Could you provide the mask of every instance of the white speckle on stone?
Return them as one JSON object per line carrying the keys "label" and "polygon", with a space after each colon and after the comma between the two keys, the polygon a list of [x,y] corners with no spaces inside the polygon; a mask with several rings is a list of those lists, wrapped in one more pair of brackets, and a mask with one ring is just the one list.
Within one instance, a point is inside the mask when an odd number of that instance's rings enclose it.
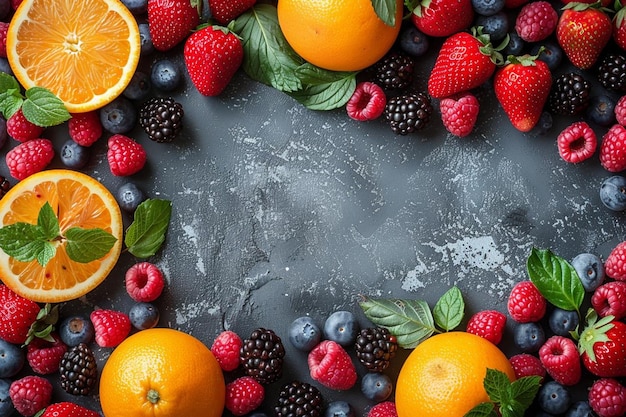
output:
{"label": "white speckle on stone", "polygon": [[202,300],[194,303],[183,304],[175,310],[176,316],[176,325],[182,325],[205,314],[215,316],[220,313],[220,307],[216,305],[212,305],[206,300]]}

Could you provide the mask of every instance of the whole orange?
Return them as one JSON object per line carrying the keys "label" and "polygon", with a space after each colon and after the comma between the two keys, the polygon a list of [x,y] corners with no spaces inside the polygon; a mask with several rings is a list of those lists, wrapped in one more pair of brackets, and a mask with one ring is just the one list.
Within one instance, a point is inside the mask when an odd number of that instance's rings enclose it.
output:
{"label": "whole orange", "polygon": [[104,417],[177,417],[188,416],[221,417],[224,408],[225,398],[225,382],[220,366],[210,350],[201,341],[186,333],[168,328],[153,328],[133,334],[116,347],[102,369],[100,383],[100,400]]}
{"label": "whole orange", "polygon": [[325,69],[337,71],[356,71],[366,68],[382,58],[391,47],[398,36],[402,19],[403,0],[396,0],[395,26],[389,26],[380,19],[373,8],[371,0],[279,0],[277,5],[278,21],[283,34],[290,45],[301,57],[310,63]]}
{"label": "whole orange", "polygon": [[500,370],[506,374],[512,382],[515,378],[514,373],[507,357],[497,346],[478,336],[464,332],[449,332],[430,337],[416,347],[404,363],[397,379],[395,400],[399,417],[427,416],[432,417],[462,417],[477,404],[490,400],[482,384],[488,368]]}

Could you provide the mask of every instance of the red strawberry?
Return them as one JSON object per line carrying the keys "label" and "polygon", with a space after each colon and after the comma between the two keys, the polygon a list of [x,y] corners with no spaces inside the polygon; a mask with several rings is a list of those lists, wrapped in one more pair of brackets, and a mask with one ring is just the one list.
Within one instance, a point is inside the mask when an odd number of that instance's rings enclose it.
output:
{"label": "red strawberry", "polygon": [[414,8],[411,15],[411,19],[414,25],[422,32],[427,35],[437,37],[446,37],[469,28],[474,18],[474,12],[471,0],[421,0]]}
{"label": "red strawberry", "polygon": [[233,371],[240,365],[240,348],[242,347],[243,343],[240,337],[233,331],[224,331],[217,336],[210,349],[212,353],[213,353],[223,371]]}
{"label": "red strawberry", "polygon": [[622,241],[615,246],[610,253],[606,260],[604,264],[605,270],[606,275],[611,278],[620,281],[626,281],[626,241]]}
{"label": "red strawberry", "polygon": [[41,309],[37,303],[20,296],[4,285],[0,285],[0,338],[8,342],[16,344],[22,344],[27,340],[30,327],[36,320]]}
{"label": "red strawberry", "polygon": [[600,317],[604,317],[610,315],[618,320],[626,317],[626,282],[618,281],[612,281],[602,285],[595,290],[591,298],[591,304]]}
{"label": "red strawberry", "polygon": [[53,333],[49,336],[53,338],[54,342],[38,338],[33,339],[33,341],[28,344],[26,358],[33,371],[38,374],[43,375],[51,374],[58,371],[61,359],[67,350],[67,346],[60,338],[57,334]]}
{"label": "red strawberry", "polygon": [[6,123],[7,133],[14,139],[20,142],[25,142],[39,137],[39,136],[44,130],[44,128],[34,124],[27,119],[24,115],[21,108],[20,108],[7,119]]}
{"label": "red strawberry", "polygon": [[539,356],[540,360],[547,372],[554,380],[563,385],[570,386],[577,384],[581,379],[582,373],[579,354],[576,345],[572,339],[561,336],[551,336],[542,346],[539,351]]}
{"label": "red strawberry", "polygon": [[330,340],[324,340],[315,347],[308,355],[308,363],[311,377],[326,387],[337,390],[346,390],[351,388],[356,383],[357,377],[356,370],[349,355],[342,346],[335,342]]}
{"label": "red strawberry", "polygon": [[245,376],[236,379],[226,385],[226,395],[225,408],[229,410],[234,416],[242,416],[247,414],[258,408],[263,402],[265,395],[265,388],[255,379],[249,376]]}
{"label": "red strawberry", "polygon": [[580,335],[578,346],[582,359],[583,363],[588,370],[595,375],[601,377],[621,377],[626,376],[626,324],[616,320],[611,315],[600,319],[592,309],[587,318],[587,325]]}
{"label": "red strawberry", "polygon": [[243,48],[240,40],[236,35],[225,28],[217,26],[208,26],[196,32],[187,39],[184,49],[184,59],[191,80],[201,94],[207,96],[217,96],[225,89],[243,61]]}
{"label": "red strawberry", "polygon": [[57,402],[49,405],[38,417],[100,417],[99,413],[86,408],[74,403],[70,402]]}
{"label": "red strawberry", "polygon": [[588,399],[589,404],[598,416],[603,417],[622,417],[626,412],[626,388],[618,380],[611,378],[602,378],[595,381],[589,390]]}
{"label": "red strawberry", "polygon": [[215,21],[221,25],[227,25],[232,20],[239,16],[256,4],[256,0],[208,0],[209,8],[211,12],[211,16]]}
{"label": "red strawberry", "polygon": [[21,180],[31,175],[44,169],[52,160],[54,156],[54,149],[50,140],[41,138],[37,138],[20,144],[7,152],[5,159],[11,176],[18,180]]}
{"label": "red strawberry", "polygon": [[128,335],[131,329],[131,323],[128,315],[122,312],[112,310],[100,309],[92,311],[90,318],[94,326],[96,343],[101,347],[114,347],[120,344]]}
{"label": "red strawberry", "polygon": [[128,176],[136,173],[144,167],[147,159],[147,155],[142,145],[130,138],[120,134],[115,134],[108,139],[108,145],[107,158],[111,173],[116,176]]}
{"label": "red strawberry", "polygon": [[440,108],[442,120],[445,128],[454,135],[461,137],[465,137],[471,133],[477,120],[480,108],[479,102],[475,96],[469,92],[465,92],[446,98],[440,99]]}
{"label": "red strawberry", "polygon": [[506,323],[506,316],[500,312],[495,310],[484,310],[473,315],[469,320],[467,324],[466,331],[484,338],[497,345],[501,341]]}
{"label": "red strawberry", "polygon": [[480,29],[472,30],[472,34],[464,32],[457,33],[451,36],[443,43],[436,60],[428,81],[428,92],[432,97],[441,99],[447,97],[476,88],[488,80],[493,74],[496,68],[496,62],[500,62],[502,58],[497,48],[493,48],[488,34],[482,34]]}
{"label": "red strawberry", "polygon": [[626,51],[626,7],[623,6],[618,2],[616,3],[617,11],[613,19],[613,38],[618,46]]}
{"label": "red strawberry", "polygon": [[626,169],[626,127],[616,124],[607,131],[603,137],[600,149],[600,163],[608,172],[619,172]]}
{"label": "red strawberry", "polygon": [[52,397],[52,384],[46,379],[39,376],[29,375],[12,382],[9,389],[9,394],[15,408],[19,413],[26,417],[34,416],[37,412],[49,405]]}
{"label": "red strawberry", "polygon": [[202,2],[199,0],[148,0],[147,6],[148,22],[149,31],[155,48],[160,51],[167,51],[185,39],[200,22],[200,9]]}
{"label": "red strawberry", "polygon": [[497,98],[514,127],[522,132],[528,132],[536,125],[540,118],[552,84],[552,78],[550,70],[545,62],[537,59],[537,56],[524,55],[520,57],[510,57],[507,65],[497,71],[494,80],[494,89]]}
{"label": "red strawberry", "polygon": [[593,66],[604,48],[611,38],[613,27],[611,20],[606,13],[600,10],[597,6],[583,3],[567,3],[557,25],[556,34],[557,40],[566,55],[574,66],[581,69],[588,69]]}

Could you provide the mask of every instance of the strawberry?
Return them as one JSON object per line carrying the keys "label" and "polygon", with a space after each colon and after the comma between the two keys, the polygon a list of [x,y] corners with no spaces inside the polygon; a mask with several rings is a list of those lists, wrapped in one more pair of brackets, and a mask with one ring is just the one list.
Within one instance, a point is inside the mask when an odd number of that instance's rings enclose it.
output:
{"label": "strawberry", "polygon": [[324,340],[315,347],[308,355],[308,363],[311,377],[326,387],[337,390],[346,390],[351,388],[356,383],[357,377],[356,370],[347,351],[340,345],[336,342],[331,340]]}
{"label": "strawberry", "polygon": [[470,27],[474,17],[474,12],[471,0],[420,0],[416,5],[414,0],[410,7],[412,9],[411,20],[416,27],[422,32],[427,35],[437,37],[447,37]]}
{"label": "strawberry", "polygon": [[208,5],[211,12],[211,15],[214,20],[221,25],[226,25],[240,15],[252,7],[256,2],[256,0],[208,0]]}
{"label": "strawberry", "polygon": [[99,309],[94,311],[89,315],[95,330],[95,342],[101,347],[114,347],[120,344],[128,335],[131,329],[131,323],[127,314],[119,311],[103,309]]}
{"label": "strawberry", "polygon": [[136,173],[142,169],[146,163],[147,157],[146,151],[141,144],[126,136],[120,134],[116,134],[108,138],[108,143],[107,158],[111,173],[116,176],[128,176]]}
{"label": "strawberry", "polygon": [[616,13],[613,19],[613,38],[618,46],[626,51],[626,9],[618,0],[616,3]]}
{"label": "strawberry", "polygon": [[626,128],[618,124],[615,124],[607,131],[603,137],[600,149],[600,163],[608,172],[619,172],[626,169]]}
{"label": "strawberry", "polygon": [[456,33],[445,40],[439,52],[428,81],[428,93],[434,98],[444,98],[476,88],[488,80],[493,74],[496,68],[496,62],[502,62],[502,56],[498,51],[501,47],[494,48],[491,44],[489,34],[483,34],[480,28],[479,29],[472,29],[472,33],[462,32]]}
{"label": "strawberry", "polygon": [[219,26],[208,26],[196,32],[187,39],[184,48],[184,59],[191,80],[201,94],[207,96],[217,96],[224,90],[242,63],[244,54],[240,39],[227,29]]}
{"label": "strawberry", "polygon": [[552,78],[550,70],[545,62],[537,59],[538,55],[534,56],[526,55],[518,57],[509,57],[507,65],[497,71],[494,80],[494,90],[497,98],[512,124],[517,129],[522,132],[528,132],[536,125],[540,118],[552,84]]}
{"label": "strawberry", "polygon": [[34,372],[41,375],[47,375],[59,371],[59,365],[63,356],[67,350],[67,346],[55,332],[50,335],[53,338],[54,342],[38,338],[34,339],[31,343],[28,344],[26,357],[29,364]]}
{"label": "strawberry", "polygon": [[155,49],[162,51],[167,51],[185,39],[200,22],[200,9],[202,2],[199,0],[148,0],[147,7],[148,27]]}
{"label": "strawberry", "polygon": [[595,4],[588,4],[573,2],[566,5],[557,25],[556,32],[557,41],[566,55],[574,66],[581,69],[588,69],[592,67],[611,38],[613,29],[611,19]]}
{"label": "strawberry", "polygon": [[584,366],[593,374],[600,377],[621,377],[626,376],[626,324],[620,321],[615,320],[613,316],[608,316],[598,319],[597,313],[592,309],[587,316],[587,325],[580,335],[578,343],[578,347]]}
{"label": "strawberry", "polygon": [[51,404],[44,409],[43,413],[37,417],[100,417],[100,414],[96,412],[71,402],[63,401],[65,402],[60,402]]}
{"label": "strawberry", "polygon": [[22,344],[27,340],[30,327],[36,320],[41,309],[38,304],[19,295],[14,292],[5,285],[0,285],[0,338],[8,342],[16,344]]}

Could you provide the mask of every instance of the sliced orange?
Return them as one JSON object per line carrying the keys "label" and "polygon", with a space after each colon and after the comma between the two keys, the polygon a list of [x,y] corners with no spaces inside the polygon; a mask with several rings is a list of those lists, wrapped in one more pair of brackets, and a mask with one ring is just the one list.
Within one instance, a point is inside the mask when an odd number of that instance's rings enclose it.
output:
{"label": "sliced orange", "polygon": [[114,197],[103,185],[93,178],[83,173],[62,169],[40,171],[15,184],[0,201],[0,228],[19,222],[36,224],[41,207],[47,202],[57,214],[62,237],[70,227],[80,227],[86,229],[100,228],[113,235],[117,240],[109,252],[101,258],[87,263],[82,263],[71,260],[66,251],[64,240],[55,241],[56,253],[43,268],[37,261],[23,262],[9,256],[0,249],[0,278],[9,288],[26,298],[39,302],[62,302],[77,298],[92,290],[105,279],[118,260],[121,251],[123,238],[123,224],[120,209]]}
{"label": "sliced orange", "polygon": [[118,0],[23,0],[10,22],[7,34],[7,57],[14,74],[23,87],[27,89],[35,86],[47,88],[60,98],[71,113],[87,112],[102,107],[121,94],[132,78],[139,60],[141,43],[137,22],[128,9]]}

